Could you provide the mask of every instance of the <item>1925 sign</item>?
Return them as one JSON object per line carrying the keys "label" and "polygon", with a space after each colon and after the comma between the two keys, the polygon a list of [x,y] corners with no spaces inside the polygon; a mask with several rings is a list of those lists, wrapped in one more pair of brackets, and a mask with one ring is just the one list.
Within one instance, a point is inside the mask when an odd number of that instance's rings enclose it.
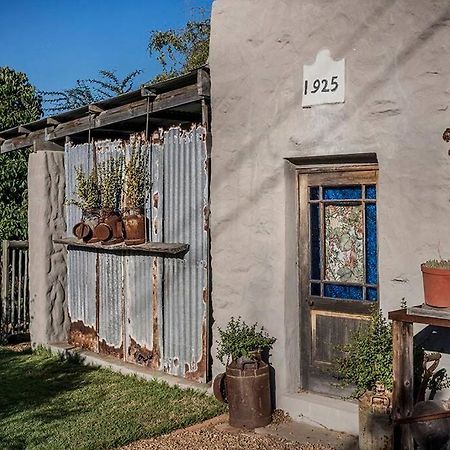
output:
{"label": "1925 sign", "polygon": [[345,60],[333,61],[328,50],[323,50],[319,52],[313,65],[303,65],[303,91],[302,106],[307,107],[315,105],[330,103],[343,103],[345,96]]}

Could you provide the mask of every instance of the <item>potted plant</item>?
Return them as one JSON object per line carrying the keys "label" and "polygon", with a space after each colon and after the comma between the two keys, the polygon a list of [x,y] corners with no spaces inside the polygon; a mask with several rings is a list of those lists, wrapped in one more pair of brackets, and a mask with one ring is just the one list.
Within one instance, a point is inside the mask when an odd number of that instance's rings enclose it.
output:
{"label": "potted plant", "polygon": [[263,327],[259,328],[257,323],[249,326],[239,316],[236,320],[233,316],[225,329],[218,328],[220,338],[218,342],[217,356],[223,363],[226,358],[226,372],[217,376],[214,381],[214,393],[218,399],[229,404],[229,422],[231,426],[242,428],[253,428],[265,426],[271,422],[272,405],[271,403],[269,365],[261,359],[261,351],[269,351],[272,347],[276,340],[267,333]]}
{"label": "potted plant", "polygon": [[80,239],[82,239],[87,242],[95,242],[99,240],[94,234],[94,228],[98,225],[100,218],[100,193],[98,185],[97,176],[96,172],[93,170],[87,173],[83,172],[82,167],[75,168],[76,185],[75,192],[77,199],[72,199],[67,202],[80,208],[82,212],[82,217],[80,222],[73,227],[73,234]]}
{"label": "potted plant", "polygon": [[102,162],[98,166],[97,172],[101,201],[101,221],[96,228],[96,235],[99,236],[103,243],[108,244],[115,244],[123,241],[123,226],[122,219],[119,213],[119,209],[123,184],[124,173],[123,166],[123,157],[115,157]]}
{"label": "potted plant", "polygon": [[429,260],[422,264],[421,267],[423,278],[424,296],[426,305],[434,307],[445,308],[450,307],[450,260],[445,260],[442,259],[438,260]]}
{"label": "potted plant", "polygon": [[134,146],[128,159],[125,165],[124,206],[123,211],[123,218],[125,229],[125,243],[128,245],[142,244],[146,240],[146,219],[144,210],[145,204],[149,194],[150,184],[150,178],[148,164],[148,148],[138,143]]}

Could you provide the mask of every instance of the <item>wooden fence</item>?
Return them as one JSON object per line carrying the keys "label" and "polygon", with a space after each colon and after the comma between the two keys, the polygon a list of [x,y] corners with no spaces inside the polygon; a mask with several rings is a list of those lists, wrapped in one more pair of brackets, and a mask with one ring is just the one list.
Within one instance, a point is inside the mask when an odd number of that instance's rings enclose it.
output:
{"label": "wooden fence", "polygon": [[15,335],[27,335],[29,332],[29,324],[30,320],[29,311],[28,263],[28,241],[11,241],[5,240],[2,242],[1,263],[1,297],[0,320],[0,340],[6,340]]}

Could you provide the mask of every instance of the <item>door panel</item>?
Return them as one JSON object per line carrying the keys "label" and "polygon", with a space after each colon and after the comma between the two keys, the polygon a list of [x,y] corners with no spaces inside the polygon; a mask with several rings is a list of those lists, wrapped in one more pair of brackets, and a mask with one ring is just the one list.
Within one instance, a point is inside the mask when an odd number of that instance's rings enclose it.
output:
{"label": "door panel", "polygon": [[378,300],[377,233],[376,224],[376,185],[377,173],[374,169],[366,171],[299,174],[299,247],[301,338],[301,388],[332,395],[338,395],[330,369],[338,350],[338,346],[347,342],[352,332],[367,322],[369,310]]}

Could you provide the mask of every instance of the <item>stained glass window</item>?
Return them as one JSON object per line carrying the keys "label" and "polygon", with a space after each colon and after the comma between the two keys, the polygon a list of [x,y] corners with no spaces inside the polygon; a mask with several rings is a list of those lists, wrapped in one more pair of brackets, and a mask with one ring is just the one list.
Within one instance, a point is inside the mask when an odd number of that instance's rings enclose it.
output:
{"label": "stained glass window", "polygon": [[312,296],[322,296],[331,298],[374,301],[378,299],[377,237],[376,214],[376,185],[367,185],[331,186],[315,186],[310,188],[310,253],[311,257],[310,276],[311,282],[310,291]]}

